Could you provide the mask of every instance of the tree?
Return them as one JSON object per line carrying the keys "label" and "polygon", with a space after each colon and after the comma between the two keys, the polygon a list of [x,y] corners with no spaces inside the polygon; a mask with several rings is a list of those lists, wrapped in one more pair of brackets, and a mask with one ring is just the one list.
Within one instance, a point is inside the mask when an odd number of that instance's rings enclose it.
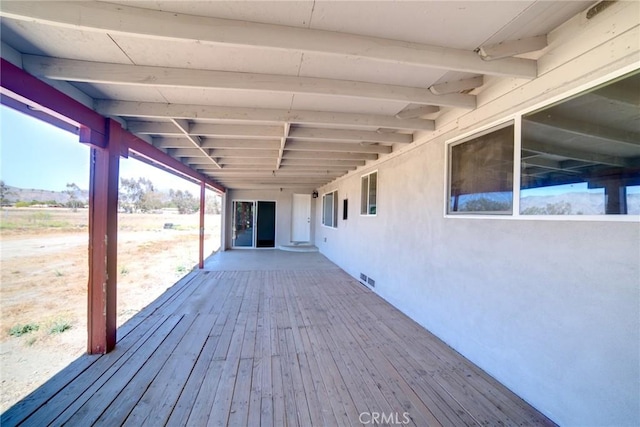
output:
{"label": "tree", "polygon": [[67,205],[71,208],[73,212],[77,211],[78,207],[82,206],[83,204],[79,199],[81,192],[80,188],[74,183],[67,183],[66,188],[68,189],[64,193],[68,195],[69,199]]}
{"label": "tree", "polygon": [[5,183],[3,180],[0,180],[0,209],[6,204],[9,202],[8,197],[14,194]]}
{"label": "tree", "polygon": [[221,199],[218,194],[214,194],[206,196],[205,205],[205,214],[221,214]]}
{"label": "tree", "polygon": [[177,190],[170,190],[170,196],[171,202],[178,210],[179,214],[190,214],[199,211],[199,202],[191,193],[187,191]]}
{"label": "tree", "polygon": [[148,191],[144,193],[140,202],[140,210],[143,212],[147,212],[162,209],[165,204],[165,199],[166,195],[156,191]]}
{"label": "tree", "polygon": [[465,202],[459,211],[476,212],[504,211],[511,208],[510,202],[501,201],[492,199],[486,197],[482,197]]}
{"label": "tree", "polygon": [[[570,203],[566,202],[558,202],[553,204],[547,203],[545,207],[533,206],[527,208],[522,211],[522,214],[527,215],[568,215],[572,213],[572,207]],[[582,214],[579,211],[578,214]]]}
{"label": "tree", "polygon": [[119,197],[119,202],[122,209],[129,213],[140,211],[145,212],[157,208],[155,202],[159,199],[148,193],[155,193],[155,189],[153,183],[145,178],[141,177],[137,179],[133,178],[129,179],[121,177]]}

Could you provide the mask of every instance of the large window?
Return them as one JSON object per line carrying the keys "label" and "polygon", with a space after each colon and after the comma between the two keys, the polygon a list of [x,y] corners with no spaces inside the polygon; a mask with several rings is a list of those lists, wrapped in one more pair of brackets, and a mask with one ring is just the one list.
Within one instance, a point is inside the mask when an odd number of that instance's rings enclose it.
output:
{"label": "large window", "polygon": [[362,176],[361,181],[361,215],[377,215],[377,172],[372,172],[372,173]]}
{"label": "large window", "polygon": [[510,123],[509,125],[490,130],[484,133],[450,146],[450,187],[448,213],[483,213],[508,214],[512,212],[513,184],[514,126]]}
{"label": "large window", "polygon": [[614,214],[640,214],[640,72],[616,80],[588,92],[522,116],[520,214],[525,215],[591,215]]}
{"label": "large window", "polygon": [[324,195],[322,201],[322,224],[329,227],[337,228],[338,212],[338,196],[337,191],[333,191]]}
{"label": "large window", "polygon": [[530,217],[536,215],[640,215],[640,85],[640,71],[635,72],[549,106],[516,117],[513,121],[448,145],[448,190],[447,213],[454,215],[469,214],[491,215],[496,214]]}

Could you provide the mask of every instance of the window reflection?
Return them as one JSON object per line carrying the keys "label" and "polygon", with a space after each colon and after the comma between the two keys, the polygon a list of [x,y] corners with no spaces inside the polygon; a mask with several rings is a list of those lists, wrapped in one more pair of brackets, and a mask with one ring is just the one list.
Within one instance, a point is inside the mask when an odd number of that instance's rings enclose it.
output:
{"label": "window reflection", "polygon": [[521,186],[520,212],[524,215],[569,215],[640,214],[640,73],[636,73],[596,89],[524,116],[522,121]]}
{"label": "window reflection", "polygon": [[512,209],[514,151],[513,147],[514,135],[514,127],[512,124],[503,128],[491,131],[450,147],[450,196],[448,213],[511,213]]}

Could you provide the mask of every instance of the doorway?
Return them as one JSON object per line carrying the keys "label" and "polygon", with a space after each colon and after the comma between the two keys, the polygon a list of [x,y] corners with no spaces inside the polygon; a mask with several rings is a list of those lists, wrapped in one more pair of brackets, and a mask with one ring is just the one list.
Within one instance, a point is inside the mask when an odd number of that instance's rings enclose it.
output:
{"label": "doorway", "polygon": [[310,242],[310,233],[311,199],[311,195],[307,194],[293,194],[292,226],[291,235],[291,242]]}
{"label": "doorway", "polygon": [[276,205],[276,201],[233,201],[233,223],[232,246],[235,248],[271,248],[275,247]]}
{"label": "doorway", "polygon": [[275,233],[276,203],[272,201],[257,201],[256,242],[256,247],[261,248],[271,248],[275,247]]}

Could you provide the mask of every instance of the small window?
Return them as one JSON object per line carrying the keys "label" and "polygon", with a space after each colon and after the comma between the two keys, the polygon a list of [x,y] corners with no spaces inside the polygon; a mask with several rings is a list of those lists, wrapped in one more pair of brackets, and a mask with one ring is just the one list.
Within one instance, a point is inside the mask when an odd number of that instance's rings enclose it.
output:
{"label": "small window", "polygon": [[377,172],[373,172],[369,174],[362,176],[361,181],[361,215],[377,215]]}
{"label": "small window", "polygon": [[323,195],[322,210],[322,224],[326,226],[335,228],[337,227],[338,211],[338,198],[337,191],[334,191]]}
{"label": "small window", "polygon": [[512,214],[513,201],[514,125],[511,123],[500,128],[491,130],[456,144],[452,144],[449,148],[449,161],[450,169],[448,213],[483,214]]}
{"label": "small window", "polygon": [[349,219],[348,218],[348,199],[344,199],[343,202],[343,215],[342,219],[345,220]]}

